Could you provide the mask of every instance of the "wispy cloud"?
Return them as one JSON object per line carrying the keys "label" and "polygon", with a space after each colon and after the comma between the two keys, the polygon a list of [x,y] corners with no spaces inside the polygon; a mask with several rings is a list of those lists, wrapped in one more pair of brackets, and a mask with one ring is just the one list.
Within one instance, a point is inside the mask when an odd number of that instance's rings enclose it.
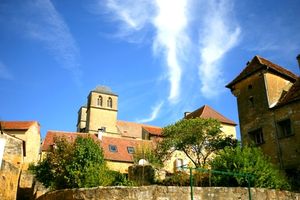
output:
{"label": "wispy cloud", "polygon": [[[232,16],[233,0],[213,0],[209,1],[183,0],[144,0],[140,1],[128,0],[107,0],[105,5],[111,18],[121,23],[116,23],[121,32],[116,35],[130,42],[130,37],[135,37],[137,33],[146,32],[151,32],[153,54],[161,58],[164,62],[165,70],[162,77],[169,82],[169,86],[167,98],[170,106],[174,108],[175,104],[178,108],[188,104],[195,93],[195,88],[200,92],[195,95],[209,98],[219,95],[224,87],[224,83],[222,79],[222,62],[227,53],[237,44],[240,38],[241,30]],[[152,121],[157,115],[160,105],[157,105],[152,114],[148,119],[138,120],[142,122]],[[173,112],[175,109],[165,109],[164,112]],[[200,80],[200,84],[193,85]],[[100,6],[102,1],[98,0]]]}
{"label": "wispy cloud", "polygon": [[42,1],[33,1],[26,4],[25,9],[30,10],[33,15],[25,19],[26,21],[24,22],[26,34],[31,38],[38,41],[42,42],[54,57],[61,65],[65,69],[71,72],[72,75],[77,84],[81,84],[81,71],[79,63],[79,57],[80,53],[75,41],[67,25],[63,19],[57,11],[50,0],[44,0]]}
{"label": "wispy cloud", "polygon": [[[156,4],[158,13],[153,22],[155,26],[157,31],[154,43],[154,50],[156,51],[159,49],[163,50],[166,59],[168,70],[168,77],[170,84],[170,93],[168,99],[172,102],[177,102],[179,97],[180,91],[180,84],[182,72],[182,67],[180,63],[181,52],[185,47],[188,42],[188,38],[186,33],[186,29],[188,21],[187,16],[187,0],[180,0],[176,1],[168,0],[156,0]],[[170,5],[172,5],[172,9],[170,9]]]}
{"label": "wispy cloud", "polygon": [[163,105],[163,102],[161,102],[159,103],[153,107],[152,106],[152,111],[151,115],[147,118],[141,119],[136,121],[139,123],[147,123],[152,121],[156,119]]}
{"label": "wispy cloud", "polygon": [[200,52],[201,62],[199,66],[199,75],[201,82],[201,91],[204,96],[210,98],[217,96],[224,87],[224,83],[222,77],[222,71],[221,62],[224,57],[228,51],[232,49],[238,43],[241,30],[238,26],[233,23],[230,14],[232,7],[232,1],[219,1],[213,0],[211,1],[205,1],[208,3],[208,7],[206,9],[206,13],[204,17],[203,26],[200,27],[201,31],[199,38],[200,48]]}
{"label": "wispy cloud", "polygon": [[[134,1],[136,0],[107,0],[106,5],[109,10],[115,14],[115,19],[123,21],[125,23],[123,27],[121,28],[126,28],[122,30],[125,35],[126,30],[127,31],[131,32],[132,30],[137,31],[141,30],[148,22],[149,24],[149,18],[150,20],[152,14],[151,10],[152,6],[150,1],[146,0]],[[100,1],[98,2],[100,5],[104,2]]]}
{"label": "wispy cloud", "polygon": [[7,66],[0,61],[0,79],[13,80],[13,76],[9,70],[8,70]]}
{"label": "wispy cloud", "polygon": [[[188,38],[185,31],[188,22],[187,13],[187,0],[179,0],[175,1],[169,0],[158,0],[154,1],[148,0],[139,1],[127,0],[107,0],[106,6],[114,15],[116,19],[122,21],[121,36],[127,36],[140,30],[146,29],[147,25],[152,25],[155,29],[155,33],[153,41],[153,50],[156,55],[161,55],[158,53],[162,52],[166,63],[167,70],[167,74],[166,76],[170,83],[170,89],[168,98],[170,102],[178,102],[180,91],[180,84],[183,66],[180,63],[180,58],[182,55],[183,50],[188,42]],[[172,9],[169,8],[171,4]]]}

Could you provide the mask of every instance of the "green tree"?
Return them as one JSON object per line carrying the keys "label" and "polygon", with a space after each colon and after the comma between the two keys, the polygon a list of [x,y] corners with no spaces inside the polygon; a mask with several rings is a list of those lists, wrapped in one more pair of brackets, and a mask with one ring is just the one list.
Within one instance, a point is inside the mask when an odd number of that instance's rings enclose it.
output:
{"label": "green tree", "polygon": [[47,154],[46,158],[36,166],[32,167],[32,170],[38,180],[42,182],[46,187],[50,187],[56,189],[86,187],[90,187],[102,185],[110,185],[114,182],[114,178],[108,171],[107,167],[106,167],[102,150],[99,144],[90,137],[77,137],[74,143],[70,143],[64,138],[55,138],[53,150]]}
{"label": "green tree", "polygon": [[150,145],[139,145],[141,146],[137,146],[133,155],[133,159],[135,164],[137,164],[138,163],[140,159],[144,159],[148,161],[154,168],[159,168],[163,166],[163,162],[162,161],[158,155],[154,147]]}
{"label": "green tree", "polygon": [[[276,167],[272,165],[269,159],[263,154],[259,148],[255,147],[242,147],[238,146],[234,148],[230,147],[226,147],[223,151],[220,151],[216,157],[211,162],[211,166],[212,170],[226,171],[240,173],[248,173],[253,175],[253,178],[250,179],[250,183],[252,187],[274,188],[277,189],[289,189],[290,187],[284,176],[280,172]],[[217,175],[213,175],[213,181],[216,185],[221,186],[247,186],[248,183],[245,177],[237,176]]]}
{"label": "green tree", "polygon": [[193,162],[196,167],[206,167],[208,157],[218,150],[222,149],[226,146],[235,146],[238,142],[230,137],[225,137],[221,130],[221,126],[220,122],[214,119],[195,118],[193,119],[184,119],[177,122],[162,129],[162,133],[163,139],[158,145],[157,149],[160,157],[166,159],[170,156],[172,152],[176,150],[183,151],[189,159]]}

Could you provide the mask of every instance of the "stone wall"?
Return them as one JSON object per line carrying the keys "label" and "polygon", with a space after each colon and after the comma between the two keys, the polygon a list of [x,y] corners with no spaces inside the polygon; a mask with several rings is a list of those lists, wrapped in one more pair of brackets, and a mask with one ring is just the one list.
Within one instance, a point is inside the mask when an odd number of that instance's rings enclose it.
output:
{"label": "stone wall", "polygon": [[3,160],[2,163],[2,167],[0,171],[0,199],[11,200],[15,200],[16,198],[17,191],[18,185],[18,181],[20,170],[21,169],[16,167],[10,163]]}
{"label": "stone wall", "polygon": [[[58,199],[65,200],[127,200],[190,200],[190,187],[160,186],[154,186],[132,187],[101,187],[86,189],[69,189],[50,192],[38,198],[37,200],[56,200]],[[248,192],[247,188],[234,188],[208,187],[204,188],[198,187],[194,188],[194,200],[206,199],[211,200],[248,200]],[[300,200],[300,193],[293,193],[285,191],[270,190],[266,189],[252,188],[251,191],[252,195],[252,199],[267,200]]]}
{"label": "stone wall", "polygon": [[17,200],[33,200],[40,196],[44,194],[48,191],[41,183],[37,181],[32,173],[26,170],[23,170],[20,174],[19,181],[19,185],[17,193]]}
{"label": "stone wall", "polygon": [[5,134],[0,134],[0,138],[6,139],[5,140],[5,144],[3,157],[2,164],[0,167],[0,199],[11,200],[15,200],[17,192],[19,176],[23,162],[23,144],[22,140],[15,138]]}

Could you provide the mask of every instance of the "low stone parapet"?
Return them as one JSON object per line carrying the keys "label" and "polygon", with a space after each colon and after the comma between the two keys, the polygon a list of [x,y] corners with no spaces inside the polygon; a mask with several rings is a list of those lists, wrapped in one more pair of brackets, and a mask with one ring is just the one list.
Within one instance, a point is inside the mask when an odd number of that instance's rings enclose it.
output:
{"label": "low stone parapet", "polygon": [[[189,200],[191,199],[189,187],[165,186],[161,186],[151,185],[153,186],[131,187],[103,187],[72,189],[68,189],[49,192],[38,198],[38,200],[58,200],[56,199],[65,200],[128,200]],[[195,200],[205,199],[214,200],[248,200],[248,189],[239,187],[193,187],[194,192],[193,195]],[[286,191],[273,190],[260,188],[251,188],[252,199],[259,200],[300,200],[300,193],[294,193]]]}

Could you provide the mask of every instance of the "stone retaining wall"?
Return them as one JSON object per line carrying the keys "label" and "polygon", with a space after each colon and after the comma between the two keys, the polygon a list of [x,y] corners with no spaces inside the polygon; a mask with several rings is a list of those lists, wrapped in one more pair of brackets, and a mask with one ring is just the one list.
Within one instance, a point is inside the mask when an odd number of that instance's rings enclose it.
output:
{"label": "stone retaining wall", "polygon": [[[190,187],[163,186],[159,186],[151,185],[153,186],[133,187],[100,187],[85,189],[84,188],[78,189],[68,189],[55,191],[47,193],[38,198],[38,200],[58,200],[56,199],[65,200],[127,200],[190,200]],[[243,188],[207,187],[194,187],[194,200],[248,200],[248,192],[247,188]],[[256,188],[252,188],[251,191],[252,195],[252,199],[259,200],[300,200],[300,193],[294,193],[290,192]]]}

